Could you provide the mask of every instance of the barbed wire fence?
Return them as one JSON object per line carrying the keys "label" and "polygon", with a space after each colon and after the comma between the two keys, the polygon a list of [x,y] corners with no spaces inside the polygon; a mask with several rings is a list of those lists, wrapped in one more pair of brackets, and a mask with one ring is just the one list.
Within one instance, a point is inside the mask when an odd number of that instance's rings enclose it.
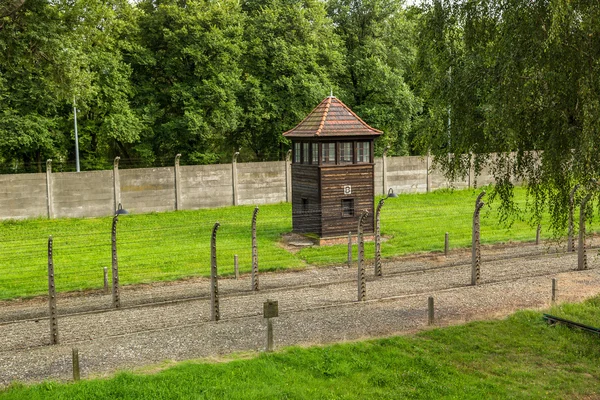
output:
{"label": "barbed wire fence", "polygon": [[[307,261],[312,265],[336,265],[359,269],[358,278],[353,278],[359,286],[359,302],[368,296],[368,282],[380,275],[389,276],[423,270],[421,263],[397,263],[389,257],[401,254],[402,246],[379,246],[352,231],[350,237],[354,256],[348,266],[347,243],[317,248],[306,242],[293,244],[299,238],[291,234],[292,218],[266,209],[263,213],[249,207],[246,220],[228,218],[225,212],[220,223],[208,222],[198,225],[184,217],[176,223],[163,226],[158,221],[153,223],[151,214],[143,222],[127,216],[99,219],[87,233],[63,230],[50,237],[41,231],[39,236],[24,238],[18,235],[3,238],[0,258],[4,272],[0,278],[0,293],[4,299],[40,296],[27,311],[4,314],[0,311],[0,324],[31,318],[50,317],[51,338],[59,339],[57,318],[70,314],[133,307],[199,298],[211,299],[213,321],[220,318],[218,296],[243,294],[287,286],[282,277],[261,278],[261,287],[257,285],[259,274],[289,268],[305,268]],[[545,245],[538,240],[539,231],[527,242],[501,248],[487,254],[479,238],[472,240],[475,234],[487,235],[473,221],[473,230],[440,236],[430,249],[441,261],[427,268],[447,268],[473,263],[472,254],[477,254],[479,272],[485,277],[485,263],[494,260],[547,255],[562,253],[564,249]],[[386,229],[402,219],[406,226],[421,230],[440,224],[440,216],[432,212],[417,216],[388,213],[382,210],[382,238],[392,242],[396,237],[386,236]],[[587,249],[597,248],[597,243],[585,229],[587,195],[580,204],[578,259],[576,265],[565,265],[561,271],[588,268]],[[293,216],[313,221],[338,209],[312,207]],[[389,260],[371,274],[365,273],[365,263],[374,263],[378,257]],[[236,260],[246,286],[227,284],[236,278]],[[110,265],[112,287],[105,291],[105,271]],[[481,194],[476,201],[475,212],[477,218],[482,207]],[[362,227],[368,235],[375,233],[377,226]],[[447,252],[448,241],[456,241],[455,251]],[[432,257],[431,251],[410,257]],[[158,289],[150,294],[142,289],[150,286]],[[470,241],[472,246],[470,253],[465,245]],[[365,213],[356,216],[364,222]],[[76,296],[76,302],[63,301]],[[400,231],[398,240],[402,241],[404,232]],[[319,229],[316,222],[309,229]],[[216,246],[217,227],[219,240]]]}

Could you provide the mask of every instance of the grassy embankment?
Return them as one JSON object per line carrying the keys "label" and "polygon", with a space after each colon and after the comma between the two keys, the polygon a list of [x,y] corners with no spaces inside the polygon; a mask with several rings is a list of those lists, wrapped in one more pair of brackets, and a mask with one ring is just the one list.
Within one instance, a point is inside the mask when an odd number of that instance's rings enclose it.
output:
{"label": "grassy embankment", "polygon": [[[28,387],[17,384],[0,394],[1,399],[303,399],[392,399],[415,398],[431,399],[446,398],[466,399],[517,398],[561,399],[570,398],[596,398],[600,390],[600,342],[597,336],[560,326],[550,327],[543,321],[539,312],[522,311],[504,320],[481,322],[423,332],[411,337],[398,337],[322,347],[285,349],[278,353],[263,354],[246,359],[235,357],[227,363],[186,362],[152,375],[123,373],[107,380],[91,380],[68,384],[46,383]],[[594,326],[600,326],[600,296],[580,304],[565,304],[553,308],[550,313]]]}
{"label": "grassy embankment", "polygon": [[[221,224],[217,237],[219,274],[232,275],[234,254],[239,254],[241,272],[249,272],[251,264],[251,219],[253,207],[240,206],[206,210],[185,211],[121,216],[118,224],[119,262],[121,284],[128,284],[177,279],[192,276],[208,276],[210,267],[210,237],[213,224],[218,220]],[[10,221],[0,222],[0,299],[40,295],[47,292],[47,241],[49,234],[54,236],[54,257],[57,290],[62,292],[75,290],[98,289],[102,286],[102,269],[111,265],[111,217],[105,218]],[[443,250],[444,233],[449,231],[451,248],[470,246],[473,203],[479,191],[464,190],[455,192],[439,191],[428,194],[402,195],[395,199],[388,199],[381,213],[382,234],[389,239],[382,245],[383,258],[415,252]],[[326,265],[345,262],[347,251],[347,245],[310,248],[292,254],[279,245],[281,235],[291,231],[291,206],[287,204],[261,206],[257,223],[260,271],[302,267],[308,264]],[[523,221],[516,221],[510,229],[499,226],[495,208],[486,207],[482,213],[482,243],[535,240],[535,229]],[[525,195],[523,190],[516,190],[517,204],[525,205]],[[366,257],[372,259],[374,246],[371,242],[366,244]]]}

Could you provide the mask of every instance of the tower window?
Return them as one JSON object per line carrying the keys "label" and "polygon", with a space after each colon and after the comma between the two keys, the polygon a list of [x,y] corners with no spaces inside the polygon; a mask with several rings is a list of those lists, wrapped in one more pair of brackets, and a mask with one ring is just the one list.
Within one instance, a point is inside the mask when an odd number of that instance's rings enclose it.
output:
{"label": "tower window", "polygon": [[342,213],[342,217],[350,217],[354,216],[354,199],[342,199],[341,201]]}

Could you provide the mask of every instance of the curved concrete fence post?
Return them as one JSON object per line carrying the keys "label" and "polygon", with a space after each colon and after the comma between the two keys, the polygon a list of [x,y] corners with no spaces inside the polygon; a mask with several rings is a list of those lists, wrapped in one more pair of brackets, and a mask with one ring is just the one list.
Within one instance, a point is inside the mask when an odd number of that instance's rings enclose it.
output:
{"label": "curved concrete fence post", "polygon": [[480,248],[480,212],[483,207],[486,204],[481,200],[486,193],[484,190],[478,196],[475,203],[475,208],[473,216],[472,237],[472,269],[471,284],[476,285],[479,283],[480,277],[481,255]]}

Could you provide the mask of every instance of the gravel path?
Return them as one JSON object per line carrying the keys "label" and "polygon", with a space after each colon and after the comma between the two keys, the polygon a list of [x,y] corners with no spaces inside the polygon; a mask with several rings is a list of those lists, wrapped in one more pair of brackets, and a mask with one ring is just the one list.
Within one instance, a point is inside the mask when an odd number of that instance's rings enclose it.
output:
{"label": "gravel path", "polygon": [[[259,275],[261,290],[255,294],[250,291],[250,276],[239,279],[220,279],[220,322],[210,322],[209,281],[204,279],[123,288],[121,294],[123,310],[110,310],[111,296],[98,293],[59,295],[58,306],[62,314],[58,321],[60,345],[49,346],[49,325],[46,299],[0,302],[0,387],[16,380],[28,382],[49,379],[66,380],[71,377],[71,348],[79,348],[83,377],[106,375],[115,371],[160,363],[164,361],[216,356],[245,351],[260,351],[264,346],[266,325],[262,317],[262,303],[268,299],[278,300],[280,316],[274,320],[275,347],[327,343],[410,332],[426,328],[427,297],[435,296],[437,325],[449,325],[477,319],[505,316],[517,309],[549,306],[551,279],[558,278],[559,301],[576,301],[600,293],[600,261],[590,252],[587,271],[573,271],[578,262],[575,254],[558,253],[544,247],[528,245],[489,247],[483,251],[481,285],[470,287],[470,251],[455,251],[447,258],[437,255],[407,257],[384,263],[382,278],[374,278],[372,264],[367,265],[367,302],[357,302],[356,268],[343,266]],[[150,300],[164,303],[151,305]]]}

